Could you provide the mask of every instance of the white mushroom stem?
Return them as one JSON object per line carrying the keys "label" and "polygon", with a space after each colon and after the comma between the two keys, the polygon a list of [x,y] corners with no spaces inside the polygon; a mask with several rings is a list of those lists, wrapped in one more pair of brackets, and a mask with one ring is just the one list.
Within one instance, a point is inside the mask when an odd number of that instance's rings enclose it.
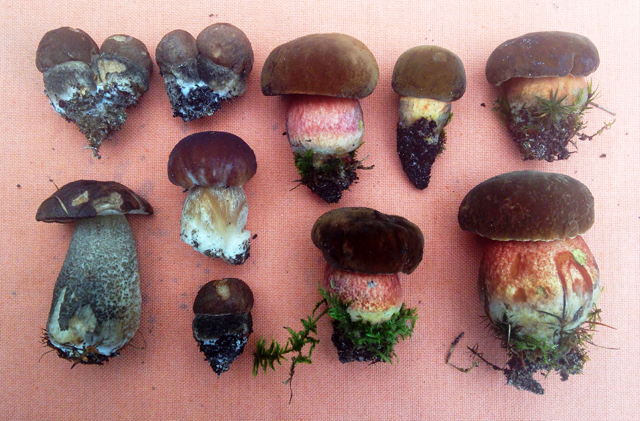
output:
{"label": "white mushroom stem", "polygon": [[248,258],[251,232],[245,230],[248,214],[248,206],[245,194],[242,187],[211,187],[195,186],[190,189],[184,204],[181,222],[181,239],[201,253],[213,258],[221,258],[232,264],[241,264]]}
{"label": "white mushroom stem", "polygon": [[439,101],[433,99],[425,98],[405,97],[401,95],[399,105],[399,125],[408,128],[417,121],[423,118],[429,121],[435,122],[435,126],[425,138],[430,143],[437,143],[440,133],[449,120],[451,113],[451,103]]}

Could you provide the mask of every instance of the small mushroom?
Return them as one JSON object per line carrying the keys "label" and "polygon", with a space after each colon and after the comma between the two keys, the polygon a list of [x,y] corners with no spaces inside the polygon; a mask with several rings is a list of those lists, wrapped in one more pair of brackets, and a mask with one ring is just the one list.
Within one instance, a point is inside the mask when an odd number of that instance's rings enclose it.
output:
{"label": "small mushroom", "polygon": [[195,316],[192,327],[194,337],[211,368],[219,375],[228,370],[231,363],[237,359],[243,352],[248,338],[252,331],[252,317],[250,312],[254,302],[252,291],[244,281],[234,278],[227,278],[220,280],[210,281],[200,289],[194,302],[193,309]]}
{"label": "small mushroom", "polygon": [[263,95],[284,95],[288,96],[287,123],[287,136],[294,153],[296,167],[301,177],[299,181],[328,203],[338,203],[343,193],[358,178],[355,170],[364,168],[356,158],[356,151],[361,145],[364,131],[363,114],[358,100],[372,94],[378,80],[378,68],[375,58],[365,45],[350,35],[335,34],[316,34],[304,36],[279,46],[270,53],[262,69],[261,84]]}
{"label": "small mushroom", "polygon": [[466,90],[466,77],[463,63],[452,51],[436,46],[418,46],[405,51],[398,59],[393,70],[392,85],[395,92],[400,95],[399,112],[400,118],[397,128],[397,150],[404,170],[412,184],[419,189],[426,189],[430,180],[431,168],[437,156],[444,151],[445,135],[444,128],[449,122],[452,116],[451,109],[451,102],[460,99]]}
{"label": "small mushroom", "polygon": [[99,51],[96,43],[82,30],[65,27],[46,32],[39,44],[36,56],[36,66],[44,75],[45,93],[48,97],[53,110],[68,121],[75,123],[88,140],[94,156],[99,157],[98,151],[102,142],[109,133],[122,127],[127,118],[126,109],[138,103],[142,95],[147,91],[152,70],[152,64],[147,49],[141,41],[127,35],[114,35],[106,39]]}
{"label": "small mushroom", "polygon": [[548,372],[556,370],[564,381],[571,374],[581,373],[587,358],[584,340],[589,333],[584,326],[594,308],[601,290],[598,267],[593,255],[580,235],[586,232],[594,223],[594,204],[592,195],[584,184],[566,175],[533,171],[520,171],[500,175],[485,181],[470,191],[461,203],[458,217],[461,228],[487,238],[484,247],[479,279],[485,311],[496,337],[501,338],[510,358],[504,370],[508,383],[518,388],[540,394],[544,392],[542,386],[532,377],[537,371]]}
{"label": "small mushroom", "polygon": [[[416,225],[402,217],[387,215],[370,208],[342,208],[325,213],[315,223],[311,234],[314,245],[321,250],[327,262],[322,288],[334,299],[329,302],[334,330],[332,340],[338,351],[340,361],[344,363],[354,361],[389,362],[395,354],[392,347],[400,340],[410,336],[417,318],[415,309],[406,309],[403,304],[401,286],[397,272],[412,273],[422,260],[424,241],[422,233]],[[342,313],[342,317],[333,317]]]}
{"label": "small mushroom", "polygon": [[229,100],[241,96],[247,88],[247,80],[253,66],[254,58],[250,41],[240,29],[228,23],[216,23],[205,28],[196,39],[185,30],[174,30],[163,37],[156,49],[156,58],[161,74],[164,78],[166,90],[173,110],[174,117],[179,117],[187,122],[211,115],[220,109],[223,100]]}
{"label": "small mushroom", "polygon": [[242,186],[255,174],[257,167],[256,158],[252,149],[238,136],[224,132],[201,132],[185,137],[175,146],[170,155],[168,165],[168,177],[172,183],[189,190],[184,206],[181,221],[181,239],[204,255],[215,258],[222,258],[229,263],[236,265],[244,263],[249,256],[251,232],[245,230],[248,213],[248,206]]}
{"label": "small mushroom", "polygon": [[504,42],[493,51],[486,64],[486,79],[493,85],[500,87],[501,93],[495,107],[504,117],[508,129],[525,160],[545,160],[549,162],[568,158],[571,154],[567,149],[568,144],[584,126],[582,117],[594,95],[590,85],[584,78],[597,69],[599,62],[599,54],[594,44],[584,36],[563,32],[534,32]]}
{"label": "small mushroom", "polygon": [[77,221],[65,259],[53,291],[53,298],[48,320],[45,340],[46,344],[56,350],[60,357],[80,364],[101,364],[110,357],[117,356],[120,349],[132,339],[138,329],[140,320],[141,297],[138,264],[135,242],[125,214],[137,214],[146,215],[154,213],[150,204],[120,183],[80,180],[65,185],[40,205],[36,217],[37,221],[66,223]]}

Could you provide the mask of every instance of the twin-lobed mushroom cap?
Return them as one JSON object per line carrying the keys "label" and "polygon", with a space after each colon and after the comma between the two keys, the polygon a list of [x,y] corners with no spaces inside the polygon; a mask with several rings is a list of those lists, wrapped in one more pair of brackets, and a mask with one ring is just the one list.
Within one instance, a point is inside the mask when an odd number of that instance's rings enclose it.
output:
{"label": "twin-lobed mushroom cap", "polygon": [[404,97],[428,98],[444,102],[456,101],[462,97],[466,89],[466,77],[463,63],[455,53],[438,46],[418,46],[405,51],[398,59],[393,70],[392,81],[392,86],[395,92]]}
{"label": "twin-lobed mushroom cap", "polygon": [[35,220],[45,222],[70,222],[80,219],[119,214],[138,214],[147,215],[153,213],[153,208],[147,201],[122,184],[115,182],[108,182],[89,180],[79,180],[64,185],[42,203],[37,212]]}
{"label": "twin-lobed mushroom cap", "polygon": [[479,184],[468,193],[460,205],[458,217],[460,227],[464,230],[470,231],[493,240],[544,241],[571,238],[584,233],[593,225],[595,218],[593,196],[587,187],[579,181],[566,175],[533,171],[518,171],[498,175]]}
{"label": "twin-lobed mushroom cap", "polygon": [[492,84],[498,86],[509,79],[519,77],[529,78],[548,77],[581,76],[587,76],[596,70],[599,64],[599,55],[596,47],[587,37],[572,33],[551,31],[529,33],[507,41],[496,48],[490,56],[487,62],[485,71],[487,80]]}
{"label": "twin-lobed mushroom cap", "polygon": [[242,186],[256,173],[257,167],[256,157],[251,147],[239,137],[231,133],[211,131],[196,133],[184,138],[175,146],[170,155],[168,165],[168,175],[171,182],[186,189],[196,186],[220,187]]}
{"label": "twin-lobed mushroom cap", "polygon": [[303,94],[360,99],[371,94],[377,84],[379,71],[376,60],[365,44],[348,35],[332,33],[330,34],[314,34],[301,37],[276,47],[267,58],[262,70],[261,84],[263,95]]}
{"label": "twin-lobed mushroom cap", "polygon": [[361,207],[334,209],[321,216],[314,225],[311,235],[314,245],[321,250],[327,263],[334,267],[355,272],[389,274],[402,272],[410,275],[417,267],[423,258],[424,237],[418,226],[400,216],[387,215],[373,209]]}

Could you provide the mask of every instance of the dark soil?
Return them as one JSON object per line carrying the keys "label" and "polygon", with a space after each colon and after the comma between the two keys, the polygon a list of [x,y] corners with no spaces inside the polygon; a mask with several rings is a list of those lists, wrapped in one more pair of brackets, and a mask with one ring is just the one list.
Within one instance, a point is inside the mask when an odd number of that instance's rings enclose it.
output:
{"label": "dark soil", "polygon": [[220,375],[228,370],[231,363],[237,359],[243,352],[249,335],[235,334],[228,335],[222,335],[219,339],[211,341],[213,343],[205,345],[202,341],[197,341],[201,351],[203,352],[213,371]]}
{"label": "dark soil", "polygon": [[[437,156],[443,151],[445,142],[445,133],[443,129],[439,134],[436,122],[425,118],[421,118],[407,128],[399,124],[397,127],[397,150],[404,171],[413,185],[417,188],[422,190],[428,186],[430,179],[431,168]],[[424,139],[438,137],[437,142],[430,144]]]}
{"label": "dark soil", "polygon": [[[339,327],[339,322],[335,320],[332,320],[332,324],[334,329],[331,339],[338,352],[339,359],[341,363],[358,362],[366,362],[375,363],[383,361],[375,352],[370,349],[361,347],[356,347],[350,337],[349,332],[346,332]],[[384,350],[381,346],[379,350],[380,351]]]}
{"label": "dark soil", "polygon": [[339,158],[332,155],[328,155],[319,167],[313,166],[308,169],[299,181],[302,184],[306,186],[328,203],[336,203],[342,198],[342,192],[348,189],[352,183],[359,179],[356,173],[356,169],[362,169],[361,161],[355,160],[355,151]]}
{"label": "dark soil", "polygon": [[199,86],[189,92],[187,96],[183,95],[182,90],[174,80],[170,78],[165,78],[165,86],[173,111],[173,117],[179,117],[186,122],[195,120],[212,114],[221,108],[222,101],[219,95],[206,86]]}

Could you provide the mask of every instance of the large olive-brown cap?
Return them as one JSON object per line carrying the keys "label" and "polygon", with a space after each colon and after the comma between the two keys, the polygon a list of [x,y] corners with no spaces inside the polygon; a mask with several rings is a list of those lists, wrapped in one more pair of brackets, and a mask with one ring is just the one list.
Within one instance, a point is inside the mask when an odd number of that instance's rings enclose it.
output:
{"label": "large olive-brown cap", "polygon": [[194,302],[193,307],[194,314],[206,314],[211,315],[234,314],[249,313],[253,307],[254,299],[251,289],[244,281],[236,278],[223,278],[225,279],[211,281],[205,284],[199,291]]}
{"label": "large olive-brown cap", "polygon": [[149,53],[144,43],[141,41],[131,36],[118,34],[107,38],[103,43],[100,49],[100,53],[105,54],[112,54],[129,60],[132,62],[137,64],[146,69],[150,76],[154,67]]}
{"label": "large olive-brown cap", "polygon": [[334,209],[321,216],[314,225],[311,235],[314,245],[321,250],[327,263],[340,269],[358,272],[388,274],[402,272],[409,274],[413,272],[422,260],[424,243],[423,235],[418,226],[400,216],[387,215],[373,209],[361,207]]}
{"label": "large olive-brown cap", "polygon": [[577,34],[562,32],[534,32],[506,41],[495,49],[491,54],[487,62],[485,71],[487,80],[497,86],[511,78],[520,77],[534,78],[541,77],[587,76],[596,70],[599,64],[599,56],[596,46],[587,38]]}
{"label": "large olive-brown cap", "polygon": [[184,138],[175,146],[170,155],[168,165],[168,178],[174,184],[189,190],[193,185],[215,187],[243,186],[254,175],[257,169],[256,157],[251,147],[239,137],[231,133],[211,131],[196,133]]}
{"label": "large olive-brown cap", "polygon": [[37,212],[35,220],[45,222],[71,222],[79,219],[118,214],[138,214],[147,215],[153,213],[153,208],[147,201],[122,184],[115,182],[109,182],[89,180],[79,180],[64,185],[42,203]]}
{"label": "large olive-brown cap", "polygon": [[36,65],[39,71],[43,73],[54,66],[70,61],[81,61],[90,64],[92,56],[98,54],[99,48],[93,39],[86,33],[82,30],[68,27],[62,27],[45,33],[39,44],[36,55]]}
{"label": "large olive-brown cap", "polygon": [[194,59],[198,56],[198,51],[195,38],[189,33],[183,30],[174,30],[164,36],[159,43],[156,49],[156,61],[161,71],[164,72],[171,66],[183,63],[189,59]]}
{"label": "large olive-brown cap", "polygon": [[587,187],[579,181],[566,175],[533,171],[517,171],[496,176],[481,183],[468,193],[460,205],[458,217],[460,227],[464,230],[470,231],[493,240],[546,241],[575,237],[586,232],[593,225],[595,218],[593,196]]}
{"label": "large olive-brown cap", "polygon": [[378,81],[378,66],[373,55],[363,43],[348,35],[334,33],[330,34],[314,34],[301,37],[279,46],[270,53],[262,69],[261,81],[263,95],[303,94],[350,98],[364,98],[372,93]]}
{"label": "large olive-brown cap", "polygon": [[466,89],[466,77],[463,63],[457,55],[446,49],[436,46],[418,46],[405,51],[398,59],[393,70],[392,81],[392,86],[395,92],[406,97],[427,98],[445,102],[456,101],[462,97]]}
{"label": "large olive-brown cap", "polygon": [[237,74],[249,74],[253,68],[254,56],[250,41],[242,30],[228,23],[216,23],[205,28],[197,37],[196,43],[199,53],[213,62],[230,70]]}

